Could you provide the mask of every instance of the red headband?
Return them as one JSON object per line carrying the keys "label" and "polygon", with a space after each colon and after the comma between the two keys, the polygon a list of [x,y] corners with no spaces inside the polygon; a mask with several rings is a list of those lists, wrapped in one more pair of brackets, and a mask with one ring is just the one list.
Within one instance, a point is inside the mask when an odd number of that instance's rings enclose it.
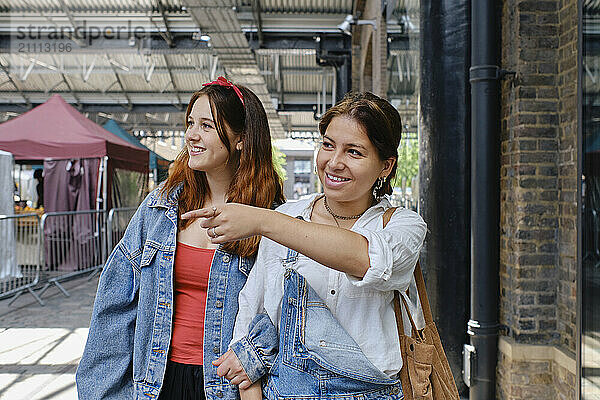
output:
{"label": "red headband", "polygon": [[239,88],[225,78],[221,76],[219,76],[215,81],[207,83],[205,83],[201,86],[216,85],[214,84],[228,88],[232,88],[242,103],[242,105],[244,105],[244,101],[243,96]]}

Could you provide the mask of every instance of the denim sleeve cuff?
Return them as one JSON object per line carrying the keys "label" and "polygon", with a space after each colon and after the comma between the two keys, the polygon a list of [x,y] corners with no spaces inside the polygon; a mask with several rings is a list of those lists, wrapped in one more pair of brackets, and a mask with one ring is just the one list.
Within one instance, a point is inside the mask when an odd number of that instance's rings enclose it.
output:
{"label": "denim sleeve cuff", "polygon": [[267,365],[262,360],[257,349],[251,343],[247,336],[230,345],[230,349],[235,353],[248,377],[251,381],[253,383],[257,381],[263,376],[267,374],[269,369]]}

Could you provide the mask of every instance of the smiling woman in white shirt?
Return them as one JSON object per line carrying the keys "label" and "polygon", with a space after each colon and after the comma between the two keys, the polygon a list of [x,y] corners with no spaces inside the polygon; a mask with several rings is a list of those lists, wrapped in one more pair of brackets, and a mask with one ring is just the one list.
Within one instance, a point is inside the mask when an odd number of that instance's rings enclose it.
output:
{"label": "smiling woman in white shirt", "polygon": [[[239,307],[231,350],[220,359],[218,372],[244,389],[260,377],[255,371],[268,371],[270,375],[263,382],[264,397],[270,399],[299,395],[304,399],[324,399],[341,395],[360,395],[364,398],[402,399],[402,392],[397,377],[402,365],[393,302],[395,289],[403,293],[417,320],[417,325],[421,325],[420,311],[405,293],[413,279],[413,273],[426,233],[426,224],[417,213],[400,207],[384,227],[383,215],[391,206],[388,197],[392,192],[391,182],[397,168],[397,151],[401,135],[401,119],[396,109],[387,101],[370,93],[350,93],[323,116],[319,125],[323,140],[317,156],[316,170],[325,192],[284,204],[274,211],[230,203],[214,209],[195,210],[181,218],[202,217],[213,243],[223,243],[256,235],[263,235],[255,265],[239,298]],[[257,323],[256,316],[270,319],[279,341],[279,353],[273,365],[255,369],[247,364],[253,361],[265,364],[265,351],[246,344],[251,343],[249,326]]]}

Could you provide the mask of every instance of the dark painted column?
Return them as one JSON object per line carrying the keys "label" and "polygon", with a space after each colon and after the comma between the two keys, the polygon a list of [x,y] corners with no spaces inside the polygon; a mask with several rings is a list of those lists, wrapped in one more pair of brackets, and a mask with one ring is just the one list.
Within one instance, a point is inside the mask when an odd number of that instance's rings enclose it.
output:
{"label": "dark painted column", "polygon": [[466,0],[421,0],[420,111],[421,122],[420,143],[420,212],[428,225],[429,231],[421,258],[432,309],[459,391],[466,394],[466,388],[461,379],[463,344],[468,342],[465,328],[468,320],[469,308],[470,224],[470,103],[469,88],[470,42],[470,2]]}

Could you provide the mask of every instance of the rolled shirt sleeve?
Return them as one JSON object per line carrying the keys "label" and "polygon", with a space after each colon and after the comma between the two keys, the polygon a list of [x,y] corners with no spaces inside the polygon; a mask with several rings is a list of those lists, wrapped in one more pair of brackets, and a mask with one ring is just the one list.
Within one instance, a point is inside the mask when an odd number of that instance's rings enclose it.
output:
{"label": "rolled shirt sleeve", "polygon": [[265,313],[256,316],[251,322],[248,335],[230,345],[231,349],[236,355],[248,377],[253,383],[269,372],[274,363],[278,353],[279,338],[276,330],[269,316]]}
{"label": "rolled shirt sleeve", "polygon": [[362,279],[346,273],[350,282],[357,287],[371,288],[383,291],[399,290],[404,293],[408,288],[413,278],[414,269],[427,232],[427,227],[420,215],[410,210],[398,208],[394,213],[384,229],[381,224],[378,229],[359,227],[353,228],[353,231],[360,234],[368,240],[368,253],[370,264],[366,273]]}

